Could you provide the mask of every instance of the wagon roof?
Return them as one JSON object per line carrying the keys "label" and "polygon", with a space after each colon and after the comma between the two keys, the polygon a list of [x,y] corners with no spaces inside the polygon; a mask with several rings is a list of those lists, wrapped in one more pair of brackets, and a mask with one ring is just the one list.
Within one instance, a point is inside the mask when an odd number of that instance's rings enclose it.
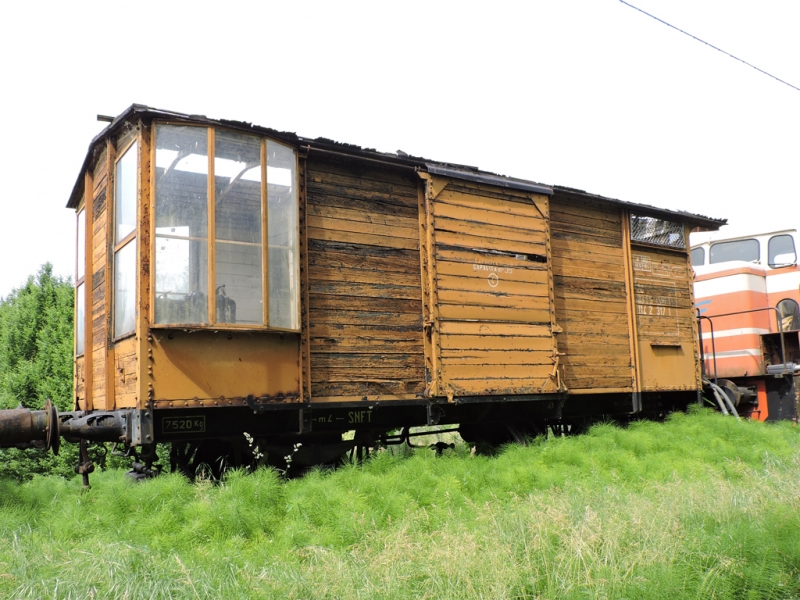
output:
{"label": "wagon roof", "polygon": [[338,142],[325,138],[306,138],[291,132],[284,132],[246,122],[210,118],[200,115],[193,115],[158,109],[134,103],[117,117],[92,140],[80,172],[67,205],[68,209],[77,207],[83,192],[84,180],[82,175],[90,165],[98,149],[98,145],[111,134],[116,132],[134,117],[157,118],[182,122],[221,126],[266,136],[282,141],[309,152],[321,152],[364,161],[376,161],[388,165],[510,188],[548,195],[558,194],[615,205],[626,206],[651,215],[676,216],[697,227],[716,229],[727,223],[726,219],[717,219],[682,211],[677,211],[610,198],[563,186],[553,186],[527,180],[500,175],[481,170],[476,167],[436,161],[402,153],[385,153],[351,144]]}

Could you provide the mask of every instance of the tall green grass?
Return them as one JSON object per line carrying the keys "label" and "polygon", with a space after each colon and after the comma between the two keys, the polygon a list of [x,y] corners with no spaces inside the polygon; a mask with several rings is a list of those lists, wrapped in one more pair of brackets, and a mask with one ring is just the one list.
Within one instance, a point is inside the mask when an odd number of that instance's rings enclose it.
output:
{"label": "tall green grass", "polygon": [[676,414],[663,424],[641,422],[624,429],[602,424],[583,437],[539,439],[527,447],[511,446],[495,457],[472,456],[464,444],[438,458],[429,449],[401,454],[380,453],[362,467],[351,466],[286,482],[272,471],[230,475],[223,484],[193,483],[172,475],[135,485],[115,470],[94,475],[90,492],[81,491],[79,479],[39,478],[24,484],[0,482],[0,598],[671,598],[800,598],[800,436],[793,426],[742,422],[705,412],[688,415]]}

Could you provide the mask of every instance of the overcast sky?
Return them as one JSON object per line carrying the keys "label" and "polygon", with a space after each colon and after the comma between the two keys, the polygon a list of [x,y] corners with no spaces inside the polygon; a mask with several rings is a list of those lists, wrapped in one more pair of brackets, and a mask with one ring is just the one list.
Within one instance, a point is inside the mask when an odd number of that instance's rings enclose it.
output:
{"label": "overcast sky", "polygon": [[[0,153],[3,176],[0,224],[0,296],[5,296],[49,260],[58,274],[73,275],[75,214],[64,208],[92,137],[102,129],[96,114],[117,115],[133,102],[176,111],[251,122],[312,137],[320,136],[391,152],[396,150],[546,183],[574,187],[620,199],[725,218],[735,227],[764,230],[800,226],[800,93],[628,7],[617,0],[532,0],[528,2],[234,2],[82,2],[3,2],[0,8],[0,78],[4,128]],[[800,87],[800,3],[795,0],[630,0],[635,5]]]}

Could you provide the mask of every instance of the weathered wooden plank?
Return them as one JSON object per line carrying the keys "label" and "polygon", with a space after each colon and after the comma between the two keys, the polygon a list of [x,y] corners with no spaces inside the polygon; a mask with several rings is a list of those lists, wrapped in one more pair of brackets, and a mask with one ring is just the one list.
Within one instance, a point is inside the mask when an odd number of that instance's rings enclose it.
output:
{"label": "weathered wooden plank", "polygon": [[626,292],[624,282],[614,281],[602,281],[594,279],[578,278],[572,277],[566,278],[562,276],[554,276],[554,287],[562,297],[566,298],[608,300],[615,300],[626,304]]}
{"label": "weathered wooden plank", "polygon": [[568,367],[578,368],[589,367],[618,367],[631,368],[630,354],[613,354],[609,353],[599,354],[585,355],[566,353],[560,359],[560,363]]}
{"label": "weathered wooden plank", "polygon": [[337,267],[327,268],[315,266],[309,266],[309,280],[316,282],[341,282],[365,284],[380,284],[389,280],[398,285],[411,287],[416,286],[421,287],[420,273],[410,273],[394,272],[389,276],[386,272],[375,269],[362,269],[343,267]]}
{"label": "weathered wooden plank", "polygon": [[441,297],[441,292],[448,290],[471,292],[484,292],[501,297],[505,295],[516,296],[524,296],[547,297],[549,293],[549,287],[546,280],[542,282],[531,282],[509,281],[505,279],[505,274],[498,275],[494,272],[491,276],[483,271],[480,276],[460,277],[448,275],[442,275],[440,271],[437,277],[437,286]]}
{"label": "weathered wooden plank", "polygon": [[549,376],[553,369],[552,359],[548,356],[537,364],[523,365],[479,365],[469,364],[465,365],[453,364],[443,364],[443,371],[444,375],[448,380],[469,379],[502,380],[529,379],[543,378]]}
{"label": "weathered wooden plank", "polygon": [[616,364],[607,365],[603,364],[585,365],[579,365],[563,363],[565,367],[565,373],[568,377],[577,378],[608,377],[619,377],[623,376],[631,378],[630,365],[622,365]]}
{"label": "weathered wooden plank", "polygon": [[[556,296],[554,300],[556,314],[562,315],[567,311],[579,311],[582,313],[590,312],[595,313],[606,313],[627,314],[627,305],[623,302],[619,302],[613,301],[605,302],[597,300],[588,300],[566,299]],[[595,318],[587,315],[584,315],[585,318]],[[559,321],[564,318],[560,316]]]}
{"label": "weathered wooden plank", "polygon": [[615,213],[621,217],[621,209],[617,206],[609,206],[608,202],[603,201],[582,196],[574,196],[571,192],[565,191],[556,191],[554,195],[551,199],[551,204],[562,210],[567,210],[574,209],[580,211],[595,211],[609,215],[614,215]]}
{"label": "weathered wooden plank", "polygon": [[385,339],[357,338],[353,337],[347,338],[334,338],[328,337],[320,338],[314,337],[310,338],[311,353],[335,353],[348,352],[394,354],[407,354],[422,353],[423,338],[420,333],[417,339],[410,340],[404,339]]}
{"label": "weathered wooden plank", "polygon": [[[553,261],[559,260],[564,261],[571,262],[577,265],[593,266],[599,263],[604,263],[610,265],[617,265],[624,264],[624,259],[621,251],[616,253],[609,254],[587,253],[586,249],[572,249],[560,246],[557,242],[551,242],[551,246]],[[610,247],[603,247],[607,249]]]}
{"label": "weathered wooden plank", "polygon": [[309,188],[313,185],[327,184],[333,188],[348,190],[360,190],[390,195],[394,197],[416,197],[416,186],[412,184],[398,181],[387,181],[383,178],[379,179],[370,179],[341,174],[328,173],[308,168],[307,177]]}
{"label": "weathered wooden plank", "polygon": [[335,311],[342,310],[372,312],[392,312],[400,314],[404,313],[422,315],[422,307],[421,300],[372,297],[351,297],[344,295],[330,295],[314,294],[309,297],[309,309],[322,311],[327,310]]}
{"label": "weathered wooden plank", "polygon": [[448,336],[471,335],[485,337],[491,336],[510,337],[544,337],[549,339],[551,334],[549,325],[538,325],[523,323],[502,323],[459,321],[444,321],[439,324],[439,329],[442,336]]}
{"label": "weathered wooden plank", "polygon": [[455,203],[433,202],[433,208],[434,216],[437,222],[440,218],[445,218],[474,223],[481,225],[509,228],[516,230],[545,232],[548,224],[538,213],[535,217],[479,208],[470,207]]}
{"label": "weathered wooden plank", "polygon": [[617,249],[621,250],[622,246],[621,241],[621,237],[616,239],[600,235],[593,235],[555,229],[551,231],[551,240],[563,243],[570,242],[575,243],[590,244],[597,247]]}
{"label": "weathered wooden plank", "polygon": [[549,351],[553,348],[554,343],[551,337],[526,337],[463,335],[440,335],[441,356],[457,356],[464,352],[481,351]]}
{"label": "weathered wooden plank", "polygon": [[598,231],[613,234],[621,232],[621,220],[618,215],[611,215],[611,218],[604,218],[607,213],[589,211],[584,213],[579,209],[570,212],[563,210],[560,206],[553,205],[551,209],[551,214],[550,219],[551,229],[558,229],[573,226],[593,228]]}
{"label": "weathered wooden plank", "polygon": [[455,276],[472,279],[479,277],[485,281],[489,274],[494,273],[502,282],[522,282],[539,285],[548,283],[548,275],[545,264],[539,263],[530,263],[532,267],[534,264],[538,268],[516,268],[503,266],[488,258],[481,257],[478,253],[473,253],[477,258],[481,258],[483,262],[453,262],[445,260],[438,260],[436,266],[437,275],[441,278],[445,276]]}
{"label": "weathered wooden plank", "polygon": [[309,331],[310,336],[317,339],[326,338],[340,340],[344,343],[351,338],[355,341],[362,339],[367,340],[414,340],[421,339],[422,331],[415,325],[410,326],[380,325],[376,326],[364,325],[346,325],[338,324],[318,323],[310,326]]}
{"label": "weathered wooden plank", "polygon": [[629,356],[630,352],[630,346],[627,338],[622,336],[616,337],[608,337],[604,340],[599,342],[595,338],[583,339],[579,336],[559,336],[558,345],[558,350],[565,355],[571,357],[582,356],[586,357],[608,355],[622,355]]}
{"label": "weathered wooden plank", "polygon": [[494,186],[459,180],[451,180],[441,193],[435,199],[449,198],[453,196],[465,196],[482,200],[498,200],[505,204],[520,204],[527,207],[534,206],[534,199],[541,205],[547,208],[549,200],[546,196],[509,188],[502,189]]}
{"label": "weathered wooden plank", "polygon": [[586,279],[597,279],[609,281],[617,281],[624,282],[624,268],[622,264],[590,262],[591,261],[578,261],[559,258],[554,257],[552,261],[552,269],[554,277],[572,277]]}
{"label": "weathered wooden plank", "polygon": [[397,367],[385,367],[355,368],[351,366],[340,367],[326,366],[316,366],[312,355],[311,374],[312,383],[316,382],[333,383],[346,383],[380,381],[392,380],[400,382],[416,382],[424,380],[424,369],[421,364],[416,367],[405,366]]}
{"label": "weathered wooden plank", "polygon": [[622,248],[609,245],[596,243],[594,240],[588,241],[583,238],[574,238],[557,236],[551,233],[551,247],[558,250],[561,256],[564,250],[576,251],[580,254],[574,256],[587,260],[591,260],[599,262],[608,262],[608,259],[604,259],[599,257],[613,257],[617,259],[615,262],[622,260],[623,254]]}
{"label": "weathered wooden plank", "polygon": [[459,305],[481,307],[495,307],[514,308],[532,310],[549,310],[549,300],[547,296],[525,296],[500,293],[493,293],[486,291],[464,291],[439,288],[438,295],[440,304]]}
{"label": "weathered wooden plank", "polygon": [[362,283],[343,281],[315,281],[310,284],[310,296],[321,295],[337,295],[355,298],[359,297],[394,298],[411,299],[421,301],[421,287],[394,285],[387,283]]}
{"label": "weathered wooden plank", "polygon": [[573,204],[553,199],[550,201],[551,221],[556,222],[574,222],[580,224],[590,224],[594,221],[600,227],[619,230],[621,226],[621,212],[593,207],[588,203]]}
{"label": "weathered wooden plank", "polygon": [[406,227],[378,224],[367,222],[344,219],[314,216],[313,214],[307,217],[308,228],[323,229],[338,231],[344,231],[360,233],[377,236],[383,236],[407,239],[412,240],[418,240],[419,236],[418,227]]}
{"label": "weathered wooden plank", "polygon": [[314,217],[353,221],[394,227],[407,228],[414,228],[418,226],[417,215],[410,217],[369,212],[356,209],[336,207],[316,205],[308,205],[307,214]]}
{"label": "weathered wooden plank", "polygon": [[416,240],[378,235],[371,235],[363,233],[325,229],[321,229],[313,227],[308,227],[307,234],[310,238],[357,244],[419,250],[419,239]]}
{"label": "weathered wooden plank", "polygon": [[618,322],[603,322],[593,317],[601,313],[595,313],[592,318],[576,319],[572,321],[563,319],[559,319],[559,324],[564,333],[558,335],[559,345],[561,339],[565,339],[569,336],[586,334],[603,336],[611,338],[626,338],[630,335],[626,316],[622,316]]}
{"label": "weathered wooden plank", "polygon": [[409,189],[413,189],[415,194],[419,179],[415,174],[408,171],[370,166],[365,163],[357,163],[349,162],[345,164],[329,160],[321,160],[312,156],[308,160],[308,171],[322,178],[333,176],[346,179],[354,179],[360,181],[372,181],[382,183],[391,183]]}
{"label": "weathered wooden plank", "polygon": [[579,378],[575,377],[572,378],[566,377],[564,379],[565,384],[570,390],[581,389],[601,390],[605,388],[631,388],[632,380],[630,376],[626,377],[622,376],[611,376],[609,377],[583,377]]}
{"label": "weathered wooden plank", "polygon": [[338,382],[332,383],[324,381],[312,382],[311,391],[312,399],[323,397],[329,398],[334,397],[382,398],[393,395],[412,396],[420,396],[426,386],[423,379],[417,381],[389,380],[383,381],[379,380],[359,382]]}
{"label": "weathered wooden plank", "polygon": [[486,267],[500,267],[514,271],[519,270],[547,271],[547,267],[545,260],[539,261],[533,261],[523,255],[511,253],[503,254],[495,250],[487,251],[480,251],[473,249],[441,248],[436,249],[437,266],[444,262],[453,263],[463,263],[469,265],[482,265]]}
{"label": "weathered wooden plank", "polygon": [[324,206],[345,208],[364,211],[376,214],[385,214],[412,218],[420,212],[416,204],[412,205],[410,198],[402,198],[356,190],[347,190],[333,189],[329,186],[316,184],[309,187],[308,198],[308,206]]}
{"label": "weathered wooden plank", "polygon": [[519,366],[534,365],[552,365],[552,351],[536,351],[488,350],[484,351],[476,350],[452,350],[448,352],[442,352],[441,363],[445,368],[445,373],[449,373],[448,366],[453,365],[475,365],[479,367],[491,365],[499,366],[504,365],[515,365]]}
{"label": "weathered wooden plank", "polygon": [[495,241],[500,241],[529,244],[545,244],[545,238],[544,229],[535,231],[502,226],[498,226],[442,217],[435,217],[434,222],[436,241],[441,241],[441,234],[445,232],[460,234],[471,237],[490,238]]}
{"label": "weathered wooden plank", "polygon": [[529,310],[513,308],[503,308],[479,306],[470,306],[441,304],[439,308],[440,320],[472,320],[512,322],[517,323],[550,323],[550,310]]}
{"label": "weathered wooden plank", "polygon": [[401,354],[393,353],[387,354],[373,353],[339,352],[320,353],[312,351],[311,358],[312,366],[316,368],[354,368],[361,372],[371,372],[375,369],[405,369],[420,368],[423,363],[423,357],[418,354]]}
{"label": "weathered wooden plank", "polygon": [[436,206],[450,206],[489,211],[494,213],[507,215],[511,217],[518,216],[527,219],[543,219],[542,214],[531,200],[517,201],[510,201],[503,199],[471,194],[464,194],[451,191],[448,186],[435,200]]}
{"label": "weathered wooden plank", "polygon": [[369,312],[353,310],[323,310],[309,309],[310,327],[320,324],[330,324],[374,326],[384,325],[393,326],[413,326],[422,327],[422,314],[387,312]]}
{"label": "weathered wooden plank", "polygon": [[346,266],[356,268],[365,268],[388,269],[406,272],[414,272],[419,270],[419,252],[414,250],[356,244],[347,242],[340,242],[318,239],[312,239],[308,241],[309,254],[309,264],[325,266]]}
{"label": "weathered wooden plank", "polygon": [[610,230],[597,227],[592,224],[582,225],[571,223],[551,223],[551,232],[562,234],[565,236],[570,235],[590,241],[597,239],[602,239],[607,245],[622,246],[622,234],[621,227],[617,226],[617,230]]}
{"label": "weathered wooden plank", "polygon": [[543,241],[536,243],[530,243],[501,239],[495,239],[474,235],[437,230],[434,233],[437,250],[443,246],[448,246],[458,248],[493,250],[503,252],[541,256],[546,256],[546,247]]}

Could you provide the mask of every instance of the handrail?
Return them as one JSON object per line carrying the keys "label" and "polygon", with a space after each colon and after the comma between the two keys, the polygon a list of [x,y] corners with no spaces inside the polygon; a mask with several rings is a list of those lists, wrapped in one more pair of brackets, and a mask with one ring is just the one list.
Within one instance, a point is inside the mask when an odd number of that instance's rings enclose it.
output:
{"label": "handrail", "polygon": [[[714,362],[714,371],[715,384],[717,380],[716,354],[714,345],[713,318],[717,318],[765,311],[775,311],[777,328],[780,335],[781,345],[781,354],[783,369],[781,375],[785,375],[789,373],[786,367],[785,344],[785,333],[783,330],[779,311],[774,307],[764,307],[715,315],[712,317],[703,315],[701,316],[698,308],[697,311],[698,322],[701,319],[706,319],[711,323],[712,354]],[[701,333],[700,346],[702,353],[702,335]]]}

